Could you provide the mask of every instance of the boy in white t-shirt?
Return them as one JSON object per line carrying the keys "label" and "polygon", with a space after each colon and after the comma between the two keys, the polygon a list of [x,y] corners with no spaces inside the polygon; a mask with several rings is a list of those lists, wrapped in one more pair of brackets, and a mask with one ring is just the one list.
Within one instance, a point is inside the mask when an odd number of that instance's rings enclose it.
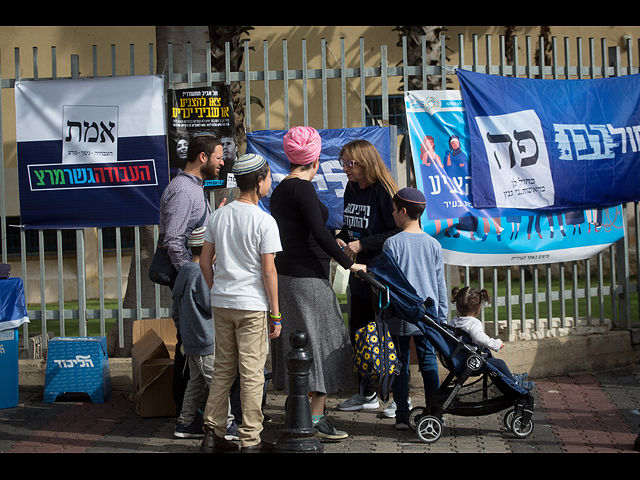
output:
{"label": "boy in white t-shirt", "polygon": [[257,206],[259,199],[268,193],[271,185],[271,173],[267,161],[259,155],[246,154],[235,162],[233,172],[241,192],[237,200],[217,210],[209,221],[200,263],[203,274],[210,288],[215,330],[215,367],[204,417],[206,435],[200,449],[205,452],[230,452],[238,449],[237,445],[225,439],[229,393],[239,368],[241,381],[242,425],[237,429],[243,451],[265,452],[272,449],[274,445],[261,441],[263,415],[261,409],[268,338],[278,338],[281,328],[281,317],[278,303],[277,274],[274,261],[275,253],[282,251],[277,224],[273,218]]}

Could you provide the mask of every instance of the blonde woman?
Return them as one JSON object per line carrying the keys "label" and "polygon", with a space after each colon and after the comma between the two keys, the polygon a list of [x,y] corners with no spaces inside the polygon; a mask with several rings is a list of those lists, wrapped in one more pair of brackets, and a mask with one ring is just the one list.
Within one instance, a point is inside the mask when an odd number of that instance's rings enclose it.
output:
{"label": "blonde woman", "polygon": [[[399,232],[393,217],[393,197],[398,190],[397,184],[374,146],[366,140],[355,140],[345,145],[341,150],[339,159],[348,178],[349,182],[344,194],[344,225],[336,240],[347,254],[360,264],[364,264],[381,253],[385,240]],[[353,345],[356,331],[375,319],[376,314],[370,286],[351,273],[349,282],[351,297],[351,310],[348,327]],[[348,400],[338,405],[339,409],[349,411],[364,409],[375,409],[379,407],[379,400],[373,383],[369,382],[362,395],[358,393]]]}

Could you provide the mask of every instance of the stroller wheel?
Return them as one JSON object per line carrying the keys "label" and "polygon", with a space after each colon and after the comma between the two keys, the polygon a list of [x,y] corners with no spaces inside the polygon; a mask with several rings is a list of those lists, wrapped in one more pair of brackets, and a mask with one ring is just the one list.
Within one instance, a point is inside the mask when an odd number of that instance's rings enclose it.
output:
{"label": "stroller wheel", "polygon": [[533,420],[529,419],[525,424],[523,416],[518,416],[513,419],[511,430],[514,435],[519,438],[523,438],[529,436],[533,430],[534,426]]}
{"label": "stroller wheel", "polygon": [[513,422],[515,413],[515,409],[512,409],[505,414],[503,419],[504,425],[508,431],[513,431]]}
{"label": "stroller wheel", "polygon": [[410,410],[407,419],[409,427],[413,429],[414,430],[416,430],[417,424],[423,414],[426,408],[422,407],[415,407]]}
{"label": "stroller wheel", "polygon": [[425,443],[434,443],[441,437],[443,428],[442,422],[436,417],[429,415],[421,418],[417,424],[416,431],[419,439]]}

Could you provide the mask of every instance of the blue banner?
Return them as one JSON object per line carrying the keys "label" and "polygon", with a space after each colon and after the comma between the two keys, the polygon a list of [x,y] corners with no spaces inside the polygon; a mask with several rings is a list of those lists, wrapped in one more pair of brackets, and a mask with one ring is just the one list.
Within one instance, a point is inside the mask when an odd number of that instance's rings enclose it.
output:
{"label": "blue banner", "polygon": [[411,91],[404,93],[411,148],[417,185],[427,197],[427,207],[421,219],[423,230],[438,240],[442,246],[445,262],[452,265],[473,266],[494,266],[540,264],[586,259],[598,253],[622,237],[624,233],[621,207],[556,211],[538,211],[510,208],[474,209],[472,186],[476,179],[470,173],[470,144],[463,98],[460,91]]}
{"label": "blue banner", "polygon": [[628,179],[637,179],[640,166],[640,75],[585,80],[552,80],[513,78],[457,70],[458,77],[467,112],[469,133],[473,204],[477,208],[515,208],[541,210],[567,210],[605,207],[640,200],[640,182]]}
{"label": "blue banner", "polygon": [[160,197],[169,180],[164,101],[163,77],[147,75],[110,78],[19,82],[15,87],[18,170],[21,222],[26,229],[70,229],[96,227],[150,225],[158,224]]}
{"label": "blue banner", "polygon": [[[362,128],[332,129],[322,129],[318,131],[322,140],[322,148],[320,156],[320,167],[313,181],[319,198],[329,209],[328,229],[341,229],[344,224],[343,219],[343,201],[344,191],[348,183],[347,177],[337,159],[343,146],[354,140],[367,140],[375,146],[387,167],[394,173],[392,160],[396,155],[396,127],[364,127]],[[284,152],[283,141],[286,131],[265,130],[248,133],[246,153],[254,153],[259,154],[269,161],[272,174],[272,190],[278,185],[281,180],[289,174],[290,164]],[[260,199],[260,206],[269,213],[270,196],[270,191],[268,196]]]}

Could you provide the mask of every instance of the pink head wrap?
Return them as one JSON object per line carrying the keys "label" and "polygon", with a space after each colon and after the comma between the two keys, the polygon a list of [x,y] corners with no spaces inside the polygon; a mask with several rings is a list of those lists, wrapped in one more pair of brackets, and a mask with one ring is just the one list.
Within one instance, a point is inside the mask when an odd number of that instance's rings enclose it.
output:
{"label": "pink head wrap", "polygon": [[292,164],[305,165],[310,163],[319,158],[321,149],[321,139],[319,134],[313,127],[293,127],[286,133],[283,142],[284,150],[287,157]]}

